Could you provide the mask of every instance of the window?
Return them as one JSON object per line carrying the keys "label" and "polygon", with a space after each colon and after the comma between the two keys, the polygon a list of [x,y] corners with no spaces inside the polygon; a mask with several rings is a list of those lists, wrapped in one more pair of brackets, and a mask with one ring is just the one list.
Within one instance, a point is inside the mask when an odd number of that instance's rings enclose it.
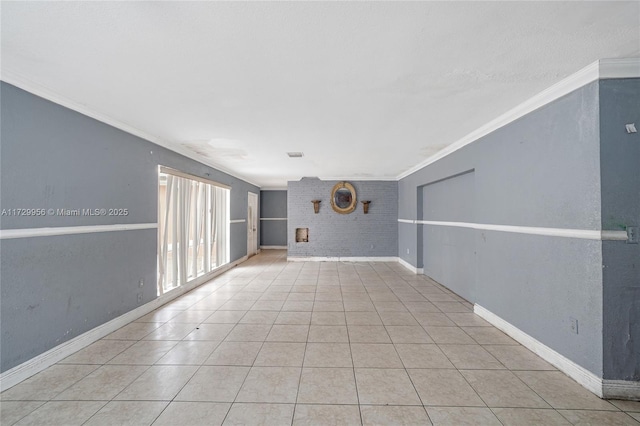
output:
{"label": "window", "polygon": [[229,192],[229,188],[220,184],[160,166],[159,170],[158,215],[159,236],[158,257],[158,295],[162,294],[208,273],[229,262]]}

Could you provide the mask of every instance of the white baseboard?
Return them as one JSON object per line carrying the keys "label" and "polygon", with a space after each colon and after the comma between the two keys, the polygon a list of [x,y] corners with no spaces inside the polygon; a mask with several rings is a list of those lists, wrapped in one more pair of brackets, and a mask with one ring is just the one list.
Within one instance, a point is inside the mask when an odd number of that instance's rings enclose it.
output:
{"label": "white baseboard", "polygon": [[602,389],[603,397],[609,399],[633,400],[640,401],[640,381],[631,381],[609,380],[603,380]]}
{"label": "white baseboard", "polygon": [[397,262],[398,257],[322,257],[288,256],[286,261],[297,262]]}
{"label": "white baseboard", "polygon": [[293,256],[287,257],[287,261],[296,262],[304,262],[308,261],[313,262],[382,262],[397,262],[407,269],[415,274],[421,275],[425,274],[423,268],[417,268],[402,259],[398,257],[314,257]]}
{"label": "white baseboard", "polygon": [[286,245],[282,246],[278,246],[272,245],[273,246],[266,245],[268,246],[260,246],[261,249],[270,250],[286,250],[288,247]]}
{"label": "white baseboard", "polygon": [[614,399],[623,399],[640,400],[640,382],[630,381],[604,380],[593,373],[584,368],[552,349],[537,340],[503,319],[479,305],[475,303],[474,308],[475,313],[554,366],[593,393],[601,398]]}
{"label": "white baseboard", "polygon": [[145,304],[88,331],[45,352],[15,367],[0,374],[0,392],[8,389],[95,342],[124,326],[201,285],[209,281],[213,278],[247,260],[247,255],[237,260],[221,267],[210,274],[196,279],[184,286],[179,287]]}
{"label": "white baseboard", "polygon": [[602,398],[602,379],[554,350],[545,345],[508,322],[479,305],[475,303],[474,308],[474,312],[481,317],[545,360],[556,367],[590,391]]}
{"label": "white baseboard", "polygon": [[419,275],[423,275],[425,273],[424,272],[423,268],[417,268],[412,265],[403,259],[398,257],[397,260],[401,265],[410,271],[414,273]]}

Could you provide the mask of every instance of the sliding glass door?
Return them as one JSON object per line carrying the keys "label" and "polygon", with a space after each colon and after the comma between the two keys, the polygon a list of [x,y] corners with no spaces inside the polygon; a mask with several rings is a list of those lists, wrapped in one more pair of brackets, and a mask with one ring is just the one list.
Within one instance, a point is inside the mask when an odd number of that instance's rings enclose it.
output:
{"label": "sliding glass door", "polygon": [[208,273],[229,262],[229,188],[215,182],[192,176],[161,166],[159,170],[159,199],[158,224],[159,228],[158,267],[158,291],[159,295]]}

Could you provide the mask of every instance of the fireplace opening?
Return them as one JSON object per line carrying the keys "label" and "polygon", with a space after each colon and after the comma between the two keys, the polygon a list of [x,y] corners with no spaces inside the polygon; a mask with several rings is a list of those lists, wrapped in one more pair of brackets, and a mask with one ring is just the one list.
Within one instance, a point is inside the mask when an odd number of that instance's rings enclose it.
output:
{"label": "fireplace opening", "polygon": [[309,229],[307,228],[296,228],[296,242],[307,242],[309,241],[308,236],[309,238]]}

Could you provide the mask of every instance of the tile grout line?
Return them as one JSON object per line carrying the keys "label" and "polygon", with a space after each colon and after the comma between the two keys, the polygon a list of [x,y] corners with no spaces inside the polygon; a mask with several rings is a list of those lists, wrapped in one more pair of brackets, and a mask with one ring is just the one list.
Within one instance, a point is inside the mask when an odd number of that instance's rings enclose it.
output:
{"label": "tile grout line", "polygon": [[[347,331],[347,343],[349,350],[350,359],[352,366],[352,371],[356,393],[356,396],[358,404],[358,412],[360,419],[360,424],[363,425],[362,406],[360,400],[359,394],[358,383],[355,370],[355,364],[353,359],[353,355],[351,347],[351,339],[349,333],[346,311],[345,312],[345,327]],[[341,296],[344,300],[344,294],[340,278],[338,278],[340,285]]]}
{"label": "tile grout line", "polygon": [[[404,372],[408,378],[411,384],[413,389],[421,404],[421,406],[425,413],[431,424],[434,424],[430,416],[418,391],[413,380],[410,375],[408,370],[398,351],[395,343],[393,343],[393,339],[390,338],[395,352],[403,367]],[[410,313],[412,318],[417,319]],[[385,328],[386,331],[386,325]],[[426,334],[426,329],[425,332]],[[387,333],[388,335],[388,330]]]}
{"label": "tile grout line", "polygon": [[[220,308],[226,303],[232,300],[233,297],[244,292],[258,292],[261,294],[260,298],[253,300],[251,305],[233,325],[224,337],[213,349],[209,356],[210,357],[224,340],[239,323],[244,318],[251,312],[263,312],[259,310],[252,311],[252,309],[258,301],[260,301],[274,284],[275,278],[267,278],[262,279],[261,274],[268,272],[269,265],[278,264],[277,260],[283,256],[281,256],[267,264],[261,262],[256,265],[252,265],[251,270],[245,273],[235,273],[230,279],[223,283],[214,290],[210,292],[199,292],[196,297],[188,297],[196,295],[195,289],[177,299],[176,302],[185,302],[184,296],[188,298],[189,307],[183,308],[175,309],[176,314],[163,322],[158,322],[160,325],[140,338],[136,339],[108,339],[106,335],[102,340],[109,341],[133,341],[132,345],[122,350],[105,362],[97,364],[85,363],[58,363],[55,365],[66,366],[82,365],[87,366],[98,366],[88,374],[70,384],[50,399],[37,402],[42,402],[41,404],[25,413],[16,421],[20,422],[23,419],[30,416],[35,412],[40,410],[50,402],[57,402],[56,398],[94,373],[104,367],[109,366],[135,366],[146,367],[142,371],[118,392],[108,401],[97,401],[102,403],[101,407],[88,418],[84,423],[88,422],[107,405],[112,402],[133,383],[154,366],[171,366],[180,367],[191,366],[189,367],[197,366],[193,374],[187,379],[185,383],[170,400],[163,400],[166,404],[159,414],[157,414],[154,421],[158,419],[175,400],[176,397],[193,378],[204,367],[208,357],[203,357],[204,360],[195,364],[158,364],[158,362],[170,352],[173,351],[180,342],[187,342],[186,336],[179,340],[168,339],[150,340],[144,339],[158,330],[157,329],[172,322],[175,317],[195,311],[201,311],[193,307],[204,299],[214,294],[219,290],[221,290],[220,296],[225,299],[222,305],[217,306],[207,318],[217,312],[234,312],[232,311],[221,311]],[[375,271],[374,282],[369,285],[366,281],[371,279],[370,270],[366,269],[362,269],[358,267],[363,265],[353,264],[347,265],[342,274],[343,278],[349,282],[349,285],[343,285],[340,278],[341,265],[337,268],[328,271],[337,270],[338,283],[342,307],[341,312],[344,318],[345,324],[347,331],[347,342],[351,359],[353,376],[355,383],[357,400],[360,418],[360,422],[363,422],[361,403],[359,397],[357,380],[355,372],[355,364],[353,361],[353,354],[351,350],[351,340],[347,320],[347,312],[362,312],[360,311],[347,311],[345,304],[345,295],[350,295],[349,298],[356,300],[363,295],[369,298],[369,303],[373,304],[374,311],[361,311],[364,312],[375,312],[377,316],[382,322],[382,327],[385,331],[386,335],[390,338],[389,327],[381,317],[380,312],[388,312],[386,311],[378,311],[378,307],[370,296],[379,290],[392,293],[396,300],[401,304],[414,320],[416,320],[416,311],[412,311],[406,304],[410,301],[410,292],[404,290],[405,286],[407,290],[410,288],[420,294],[421,298],[435,306],[439,313],[443,314],[456,324],[450,328],[458,328],[475,343],[464,344],[460,344],[462,346],[476,346],[485,350],[487,345],[491,345],[492,343],[483,344],[462,328],[463,326],[452,320],[449,314],[458,312],[446,312],[429,299],[428,293],[422,293],[419,291],[425,291],[425,286],[421,286],[418,281],[406,281],[404,275],[400,274],[392,268],[388,268],[395,274],[395,279],[372,265],[370,262],[367,267]],[[150,365],[132,364],[107,364],[137,344],[143,342],[155,342],[176,342],[173,346],[164,353]],[[613,410],[576,408],[572,409],[556,409],[552,405],[515,373],[522,371],[535,373],[539,370],[514,370],[506,368],[498,371],[508,371],[514,377],[535,395],[549,405],[545,408],[530,408],[533,410],[549,410],[557,412],[564,419],[569,420],[569,418],[559,410],[585,412],[596,412],[615,413],[622,412],[626,414],[626,418],[631,417],[632,421],[636,419],[630,413],[633,411],[625,411],[614,404],[610,403]],[[315,311],[315,304],[318,293],[325,293],[318,288],[326,286],[320,284],[323,268],[310,268],[316,275],[314,295],[314,302],[309,313],[311,316],[307,325],[307,334],[301,369],[298,384],[296,402],[293,404],[292,425],[295,418],[298,397],[300,390],[302,373],[305,367],[304,362],[309,344],[310,330],[312,320],[314,312],[333,312],[331,311]],[[257,353],[235,397],[233,402],[230,403],[224,418],[226,420],[247,378],[266,342],[267,338],[274,326],[278,317],[283,311],[281,306],[280,310],[274,311],[263,311],[265,312],[277,312],[276,320],[272,322],[266,337],[261,342],[260,348]],[[485,401],[462,373],[462,371],[492,371],[494,370],[481,368],[465,369],[462,370],[453,364],[453,369],[463,376],[466,383],[484,403],[493,415],[497,418],[495,409],[502,408],[526,409],[522,407],[488,407]],[[409,378],[415,393],[417,394],[425,412],[426,408],[418,392],[406,366],[398,351],[397,345],[391,338],[395,353],[400,360],[403,366],[403,370]],[[345,293],[346,287],[363,288],[363,293],[357,292],[351,292]],[[451,363],[451,361],[448,355],[442,351],[440,345],[446,345],[446,343],[438,343],[433,341],[434,346],[440,350]],[[297,272],[296,277],[298,277],[306,270],[303,266],[302,268],[291,269]],[[287,270],[285,265],[277,271],[275,277],[280,275]],[[286,293],[289,295],[293,294],[292,290],[295,285],[296,278],[291,285],[291,289]],[[327,293],[332,293],[333,284],[327,284]],[[360,284],[351,284],[354,280],[354,276],[353,271],[358,278]],[[489,352],[497,361],[499,365],[506,367],[503,361],[496,358]],[[149,324],[155,322],[142,322],[132,321],[129,325],[134,323],[141,324]],[[351,404],[328,404],[320,403],[317,405],[340,405],[351,406]],[[244,282],[240,285],[233,285],[234,279]],[[424,326],[418,322],[421,329],[430,337]],[[440,286],[438,283],[432,284],[430,282],[424,281],[429,286]],[[172,324],[197,324],[189,322],[176,322]],[[213,342],[212,340],[194,341],[195,342]],[[370,404],[374,406],[383,406],[386,404]],[[196,327],[203,325],[205,321],[201,321]],[[68,400],[71,401],[85,401],[81,399]],[[186,306],[188,303],[183,303],[178,306]],[[376,302],[387,302],[383,299]],[[463,303],[456,299],[455,303]],[[61,400],[58,402],[69,402],[66,400]],[[262,281],[269,281],[266,285]],[[258,287],[251,287],[252,283]],[[97,402],[95,401],[85,400],[88,402]],[[326,301],[333,303],[331,299]],[[172,308],[169,305],[164,308]],[[167,313],[173,309],[167,309]],[[519,348],[522,345],[514,345]],[[428,411],[426,416],[430,418]],[[204,283],[203,287],[209,285]],[[498,422],[502,422],[498,417]],[[471,328],[476,325],[470,325]],[[360,273],[364,271],[364,275]],[[394,314],[390,314],[392,318]]]}
{"label": "tile grout line", "polygon": [[[257,351],[256,356],[253,361],[243,380],[241,385],[240,385],[236,394],[233,401],[230,405],[228,410],[223,419],[222,424],[225,422],[231,410],[236,402],[239,395],[247,379],[251,373],[251,370],[254,368],[255,362],[263,348],[267,338],[273,328],[273,323],[268,332],[264,338],[261,345],[259,350]],[[240,320],[244,318],[244,314],[238,321],[236,325],[238,325]],[[234,328],[235,330],[235,326],[229,333],[229,335]],[[247,309],[247,314],[249,311]]]}

